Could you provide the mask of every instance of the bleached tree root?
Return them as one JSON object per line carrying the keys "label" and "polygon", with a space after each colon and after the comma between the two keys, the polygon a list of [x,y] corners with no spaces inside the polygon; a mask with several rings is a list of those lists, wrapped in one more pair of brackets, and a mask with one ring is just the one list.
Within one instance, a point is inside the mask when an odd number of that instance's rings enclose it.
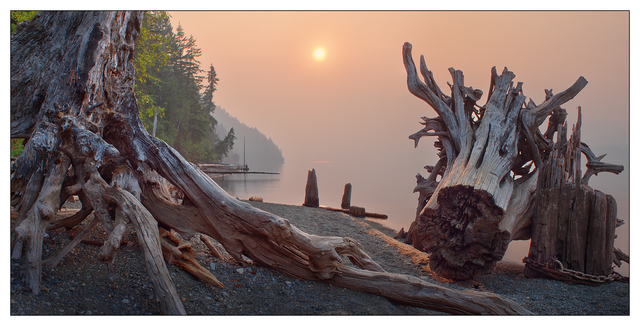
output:
{"label": "bleached tree root", "polygon": [[156,220],[152,216],[133,195],[119,187],[117,184],[112,187],[109,186],[100,178],[94,173],[91,179],[98,187],[103,188],[100,192],[108,202],[118,203],[119,209],[122,213],[131,223],[134,227],[143,256],[148,275],[153,286],[154,292],[160,303],[161,311],[165,314],[186,314],[181,300],[167,270],[163,257],[161,241]]}
{"label": "bleached tree root", "polygon": [[97,225],[99,221],[97,218],[93,218],[91,222],[78,234],[73,238],[71,242],[66,245],[59,253],[51,257],[44,260],[42,263],[52,268],[55,268],[69,252],[75,248],[93,228]]}
{"label": "bleached tree root", "polygon": [[[497,261],[501,260],[511,240],[530,239],[532,221],[536,204],[534,198],[539,170],[548,157],[558,125],[563,124],[566,113],[560,106],[575,97],[587,84],[586,78],[579,77],[573,85],[556,95],[547,89],[545,101],[538,105],[524,96],[521,81],[514,85],[515,74],[505,67],[500,75],[493,66],[486,104],[477,104],[484,92],[465,86],[463,72],[451,68],[450,95],[445,95],[436,83],[432,73],[428,68],[422,55],[420,59],[420,72],[425,82],[419,80],[417,69],[412,57],[410,42],[403,45],[403,57],[407,75],[407,85],[410,92],[427,103],[439,116],[435,118],[423,118],[423,129],[409,137],[417,145],[421,138],[427,136],[439,137],[435,145],[438,150],[439,161],[427,180],[418,175],[418,185],[415,190],[421,193],[416,218],[409,229],[407,242],[419,249],[430,253],[430,265],[432,270],[446,278],[466,280],[492,271]],[[598,169],[619,171],[620,167],[598,163],[595,156],[590,160],[592,173],[597,173]],[[543,134],[537,129],[549,117],[548,130]],[[439,182],[435,180],[438,175],[442,176]]]}
{"label": "bleached tree root", "polygon": [[384,273],[360,270],[349,267],[341,267],[342,273],[333,278],[330,283],[336,285],[355,290],[376,294],[400,303],[455,314],[492,315],[509,315],[513,314],[530,315],[530,312],[512,301],[495,294],[471,290],[460,291],[448,289],[442,286],[431,284],[412,276],[399,274]]}
{"label": "bleached tree root", "polygon": [[39,294],[41,282],[42,256],[42,248],[45,231],[49,221],[53,218],[59,207],[59,196],[61,187],[67,170],[70,164],[69,158],[65,155],[60,155],[57,159],[53,161],[49,169],[49,173],[45,178],[42,188],[36,201],[27,214],[26,219],[21,222],[15,229],[18,243],[27,243],[25,260],[26,268],[26,284],[31,289],[34,294]]}
{"label": "bleached tree root", "polygon": [[69,230],[80,223],[91,214],[93,210],[86,195],[83,193],[79,196],[82,204],[82,208],[73,215],[69,217],[59,220],[54,221],[48,226],[48,230],[54,230],[63,227],[67,230]]}

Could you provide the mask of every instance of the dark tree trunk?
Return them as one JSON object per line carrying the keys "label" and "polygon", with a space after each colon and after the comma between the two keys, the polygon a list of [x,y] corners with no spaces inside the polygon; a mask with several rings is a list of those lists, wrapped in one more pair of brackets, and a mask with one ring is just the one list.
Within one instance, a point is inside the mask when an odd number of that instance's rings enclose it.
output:
{"label": "dark tree trunk", "polygon": [[[290,225],[289,221],[236,200],[225,192],[207,176],[165,143],[149,135],[141,123],[133,90],[135,78],[132,59],[136,38],[140,30],[142,13],[137,12],[43,12],[13,35],[11,42],[11,136],[29,138],[25,149],[12,168],[11,190],[13,202],[20,218],[12,234],[12,254],[19,258],[24,251],[28,286],[37,294],[40,289],[42,242],[45,229],[51,224],[69,227],[80,222],[85,216],[64,223],[53,220],[63,195],[86,194],[86,205],[91,207],[93,220],[83,232],[99,222],[109,235],[97,257],[111,269],[122,236],[127,227],[134,226],[152,285],[164,314],[184,314],[185,310],[168,273],[164,259],[187,261],[189,254],[171,244],[171,228],[186,238],[201,233],[217,240],[235,260],[243,264],[252,262],[298,278],[323,282],[381,295],[402,303],[453,313],[480,314],[526,314],[530,312],[511,301],[490,293],[450,290],[409,276],[388,273],[365,253],[357,242],[344,238],[309,235]],[[182,194],[179,201],[170,194],[169,185]],[[344,265],[341,256],[349,259],[355,266]]]}

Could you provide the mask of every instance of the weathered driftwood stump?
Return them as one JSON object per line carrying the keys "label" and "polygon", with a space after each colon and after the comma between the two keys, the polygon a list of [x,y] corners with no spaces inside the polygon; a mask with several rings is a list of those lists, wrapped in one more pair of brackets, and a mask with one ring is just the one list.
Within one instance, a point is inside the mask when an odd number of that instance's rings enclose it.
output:
{"label": "weathered driftwood stump", "polygon": [[[205,174],[188,162],[175,150],[147,133],[139,118],[139,109],[133,92],[134,72],[132,57],[142,18],[141,12],[47,12],[39,13],[33,21],[21,25],[11,39],[11,137],[28,138],[25,149],[13,165],[11,182],[12,204],[18,213],[17,224],[11,235],[11,249],[13,258],[25,257],[26,284],[36,295],[40,290],[41,269],[44,262],[58,263],[62,257],[53,257],[55,261],[42,257],[44,231],[50,226],[72,228],[89,216],[94,218],[76,239],[100,222],[108,237],[96,258],[111,268],[124,231],[132,226],[136,232],[152,286],[164,314],[184,314],[185,310],[167,270],[163,256],[171,261],[183,263],[192,259],[186,244],[175,241],[171,229],[188,240],[198,232],[217,240],[236,261],[242,264],[258,264],[297,278],[318,281],[384,296],[398,302],[441,311],[464,314],[528,314],[527,310],[509,300],[490,293],[451,290],[410,276],[387,273],[353,239],[310,235],[291,225],[288,220],[257,209],[230,196]],[[62,221],[54,220],[56,213],[69,195],[78,195],[86,212]],[[351,265],[344,264],[344,256],[351,261]]]}
{"label": "weathered driftwood stump", "polygon": [[[533,217],[531,244],[525,267],[525,276],[538,277],[545,275],[536,267],[547,266],[553,270],[560,271],[568,269],[593,276],[610,276],[614,260],[614,249],[615,229],[622,224],[616,217],[617,207],[615,199],[610,195],[605,194],[588,186],[590,176],[602,172],[609,172],[617,174],[623,171],[623,166],[600,162],[604,156],[596,157],[587,145],[580,142],[581,114],[579,107],[578,121],[573,130],[570,140],[567,142],[567,128],[566,123],[558,127],[558,140],[554,145],[548,160],[544,162],[539,175],[535,201],[537,208]],[[587,158],[587,170],[582,176],[581,167],[581,158],[582,152]]]}
{"label": "weathered driftwood stump", "polygon": [[[439,116],[435,118],[422,117],[424,129],[408,137],[417,145],[421,137],[430,136],[438,137],[437,143],[439,160],[435,167],[427,166],[431,176],[427,178],[418,175],[415,191],[420,193],[417,217],[410,227],[406,241],[421,250],[431,253],[430,266],[433,271],[447,278],[466,279],[492,271],[497,261],[501,260],[510,241],[529,238],[531,234],[531,218],[535,209],[534,198],[540,168],[549,155],[558,123],[565,122],[560,105],[572,99],[586,86],[587,82],[582,76],[567,90],[554,95],[548,90],[544,103],[536,104],[531,100],[527,102],[522,90],[522,83],[512,84],[515,74],[505,68],[500,75],[493,67],[485,105],[477,104],[484,92],[465,85],[462,72],[451,68],[450,96],[443,94],[421,55],[420,69],[424,82],[419,79],[411,53],[411,44],[405,43],[403,53],[409,92],[428,103]],[[549,117],[550,123],[543,135],[538,128]]]}
{"label": "weathered driftwood stump", "polygon": [[345,184],[344,191],[341,202],[341,208],[344,209],[349,209],[351,206],[351,196],[352,186],[350,183],[346,183],[348,184]]}
{"label": "weathered driftwood stump", "polygon": [[305,190],[305,199],[303,205],[309,207],[319,207],[319,196],[317,180],[315,169],[310,170],[312,171],[308,171],[308,176],[306,185]]}

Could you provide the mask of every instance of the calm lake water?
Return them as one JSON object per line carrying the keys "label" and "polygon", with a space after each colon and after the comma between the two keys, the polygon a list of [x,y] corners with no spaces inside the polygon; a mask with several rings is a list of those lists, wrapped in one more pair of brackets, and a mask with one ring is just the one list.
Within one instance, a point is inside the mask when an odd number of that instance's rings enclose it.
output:
{"label": "calm lake water", "polygon": [[[340,208],[345,183],[352,183],[352,194],[351,201],[352,205],[365,207],[366,211],[389,215],[387,220],[377,219],[373,220],[396,230],[403,228],[407,229],[415,218],[418,194],[411,193],[416,184],[415,173],[421,169],[410,169],[405,166],[395,166],[398,175],[403,177],[395,177],[393,173],[381,173],[377,174],[365,173],[358,167],[352,167],[344,163],[332,161],[296,162],[292,164],[288,162],[281,166],[269,169],[259,170],[266,172],[279,172],[279,175],[230,175],[213,179],[232,196],[244,199],[254,196],[263,198],[265,202],[300,205],[304,202],[304,194],[308,170],[315,169],[318,180],[319,196],[321,205]],[[522,258],[526,256],[529,248],[529,241],[515,241],[510,244],[504,260],[516,262],[522,262]],[[250,167],[252,171],[258,171]],[[393,163],[397,165],[402,163]]]}

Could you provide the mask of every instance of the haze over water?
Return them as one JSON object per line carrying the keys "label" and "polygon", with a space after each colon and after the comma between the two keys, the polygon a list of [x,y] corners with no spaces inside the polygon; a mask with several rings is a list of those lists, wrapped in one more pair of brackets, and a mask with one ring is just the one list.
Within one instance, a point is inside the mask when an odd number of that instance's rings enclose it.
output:
{"label": "haze over water", "polygon": [[[516,74],[514,82],[523,82],[523,94],[537,103],[543,102],[545,88],[561,93],[583,75],[589,83],[581,93],[563,106],[569,113],[567,120],[570,130],[577,118],[577,106],[581,106],[583,114],[582,141],[587,143],[596,155],[608,154],[602,161],[624,165],[625,170],[619,175],[605,173],[591,178],[589,185],[614,196],[618,204],[618,217],[627,223],[617,230],[616,246],[629,254],[629,13],[621,11],[572,12],[568,11],[434,12],[423,11],[363,12],[354,11],[302,12],[248,12],[170,12],[174,28],[181,24],[187,35],[193,35],[202,51],[201,61],[203,68],[213,64],[220,79],[213,101],[245,124],[259,129],[282,149],[285,160],[281,176],[253,176],[234,186],[246,187],[248,196],[263,196],[265,201],[298,205],[303,202],[307,171],[315,168],[318,176],[321,205],[339,207],[344,184],[349,182],[353,184],[352,204],[365,207],[369,211],[388,214],[387,225],[395,229],[407,228],[415,216],[417,194],[412,193],[416,173],[427,174],[423,166],[436,164],[437,158],[432,139],[423,137],[417,149],[407,136],[421,129],[420,116],[436,117],[435,110],[408,92],[401,51],[404,42],[412,42],[414,61],[423,55],[439,86],[448,94],[449,66],[464,71],[465,85],[481,89],[485,94],[479,103],[485,104],[492,66],[501,71],[505,66]],[[528,243],[511,244],[507,259],[519,262],[526,253]],[[261,167],[248,158],[249,167],[256,172]],[[265,193],[251,193],[254,186]],[[323,56],[316,55],[321,47]]]}

